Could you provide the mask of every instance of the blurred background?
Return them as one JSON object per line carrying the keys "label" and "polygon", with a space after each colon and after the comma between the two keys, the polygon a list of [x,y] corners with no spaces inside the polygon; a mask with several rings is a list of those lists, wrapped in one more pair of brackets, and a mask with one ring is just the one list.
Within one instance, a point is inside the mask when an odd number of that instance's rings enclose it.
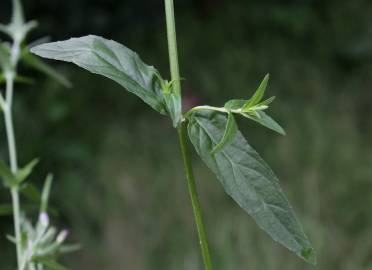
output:
{"label": "blurred background", "polygon": [[[266,73],[272,73],[267,95],[278,97],[269,111],[287,131],[287,136],[282,137],[249,121],[239,121],[240,126],[250,143],[274,169],[317,251],[319,270],[347,270],[372,269],[372,157],[371,153],[372,117],[372,2],[367,0],[340,1],[332,0],[253,0],[249,1],[195,0],[175,0],[180,59],[184,98],[188,106],[200,104],[221,105],[229,98],[247,98],[252,94]],[[30,179],[40,187],[47,172],[54,172],[55,178],[51,203],[58,211],[53,217],[55,223],[70,230],[70,242],[78,242],[84,248],[62,259],[72,269],[108,270],[179,269],[191,270],[202,269],[197,237],[175,134],[168,119],[157,114],[140,100],[109,80],[89,73],[69,64],[49,62],[73,82],[71,90],[65,88],[45,76],[21,68],[22,74],[33,76],[36,81],[31,85],[17,85],[15,96],[15,124],[20,163],[24,164],[36,156],[42,161]],[[100,35],[117,41],[137,51],[145,62],[155,65],[165,77],[169,77],[167,46],[162,0],[78,0],[70,1],[46,0],[23,1],[28,19],[37,19],[40,25],[29,38],[29,42],[48,35],[53,41],[89,34]],[[252,219],[227,196],[216,178],[193,154],[195,172],[216,270],[235,270],[314,269],[273,241],[256,227]],[[0,216],[0,269],[12,269],[15,248],[5,238],[5,233],[12,233],[12,217]],[[1,1],[0,22],[8,22],[10,13],[10,1]],[[7,159],[5,131],[1,123],[1,159]],[[0,190],[0,202],[10,202],[10,197],[5,189]]]}

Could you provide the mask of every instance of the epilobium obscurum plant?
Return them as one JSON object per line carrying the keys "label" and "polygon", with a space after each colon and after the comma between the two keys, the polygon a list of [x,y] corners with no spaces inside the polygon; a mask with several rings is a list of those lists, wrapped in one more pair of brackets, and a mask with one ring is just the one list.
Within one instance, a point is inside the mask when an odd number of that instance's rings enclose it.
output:
{"label": "epilobium obscurum plant", "polygon": [[227,102],[223,107],[203,106],[194,107],[186,113],[182,112],[181,85],[179,71],[175,25],[173,0],[165,0],[166,19],[171,77],[170,81],[164,79],[155,68],[144,63],[135,52],[116,42],[92,35],[56,42],[44,44],[32,48],[31,52],[42,57],[69,62],[73,63],[91,72],[111,79],[139,97],[156,111],[171,118],[174,126],[178,133],[188,186],[196,222],[205,269],[212,270],[212,264],[208,246],[207,239],[190,159],[189,149],[187,143],[187,133],[198,154],[210,169],[214,172],[228,194],[255,220],[259,227],[269,234],[273,239],[289,249],[308,262],[315,265],[315,255],[310,243],[296,217],[293,210],[279,185],[279,181],[272,171],[259,155],[248,143],[238,128],[235,117],[240,116],[250,119],[283,135],[283,129],[271,118],[265,112],[274,98],[262,99],[270,76],[266,76],[254,94],[250,99],[234,99]]}
{"label": "epilobium obscurum plant", "polygon": [[[68,87],[69,83],[66,79],[36,57],[30,53],[25,41],[27,35],[37,25],[35,21],[27,22],[25,21],[21,4],[19,0],[13,0],[13,11],[11,21],[8,25],[0,24],[0,31],[8,37],[9,41],[4,41],[0,40],[0,66],[1,68],[0,79],[1,86],[5,83],[5,95],[0,91],[0,109],[4,116],[5,126],[8,145],[10,167],[4,161],[0,160],[0,175],[4,186],[10,190],[12,201],[12,206],[1,205],[2,215],[8,213],[13,214],[14,220],[14,235],[7,235],[8,240],[14,243],[16,247],[17,263],[17,270],[66,269],[56,262],[59,254],[65,252],[70,251],[76,247],[68,246],[63,244],[68,234],[67,230],[58,231],[50,225],[48,213],[48,201],[53,177],[49,174],[46,178],[43,190],[40,195],[32,184],[26,181],[29,176],[38,162],[36,158],[22,168],[18,167],[16,143],[12,115],[12,109],[14,89],[15,82],[28,82],[33,81],[28,78],[23,77],[18,74],[18,65],[20,62],[30,67],[38,70],[54,78],[62,84]],[[32,221],[26,218],[25,211],[20,202],[20,193],[30,197],[30,194],[35,194],[36,191],[37,196],[37,200],[40,204],[37,220],[35,226]]]}

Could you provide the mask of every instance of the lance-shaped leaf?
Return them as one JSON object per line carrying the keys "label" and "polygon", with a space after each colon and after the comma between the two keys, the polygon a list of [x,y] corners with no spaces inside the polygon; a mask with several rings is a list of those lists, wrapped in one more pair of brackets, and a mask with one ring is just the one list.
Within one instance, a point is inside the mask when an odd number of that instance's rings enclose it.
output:
{"label": "lance-shaped leaf", "polygon": [[264,78],[260,85],[251,99],[250,99],[243,105],[242,109],[244,110],[248,109],[253,106],[254,106],[259,103],[262,99],[266,90],[270,75],[268,73]]}
{"label": "lance-shaped leaf", "polygon": [[159,80],[156,75],[158,72],[154,67],[147,65],[139,58],[137,54],[124,46],[114,41],[105,39],[101,37],[90,35],[79,38],[74,38],[64,41],[49,43],[37,46],[32,48],[31,52],[42,57],[69,62],[73,63],[93,73],[101,75],[111,79],[118,83],[131,92],[138,96],[145,102],[160,113],[165,114],[166,111]]}
{"label": "lance-shaped leaf", "polygon": [[237,125],[234,117],[232,113],[230,111],[228,114],[228,118],[224,134],[220,142],[213,148],[212,153],[213,154],[215,154],[222,150],[222,149],[230,143],[231,143],[235,136],[238,130],[238,126]]}
{"label": "lance-shaped leaf", "polygon": [[279,134],[284,135],[286,134],[283,128],[273,119],[264,112],[262,111],[255,111],[255,113],[242,113],[243,116],[252,120],[270,129],[279,133]]}
{"label": "lance-shaped leaf", "polygon": [[250,147],[243,135],[238,131],[230,144],[224,147],[220,152],[215,155],[211,154],[212,149],[220,142],[223,136],[227,120],[226,115],[212,111],[198,111],[191,116],[189,121],[188,130],[190,138],[199,155],[209,168],[215,173],[222,184],[226,192],[249,214],[253,217],[259,227],[269,234],[272,238],[310,263],[315,263],[315,256],[310,243],[296,217],[293,210],[279,185],[279,181],[269,167],[252,147]]}
{"label": "lance-shaped leaf", "polygon": [[232,110],[239,111],[235,113],[237,113],[262,125],[282,135],[286,134],[283,128],[273,119],[263,111],[260,108],[260,107],[269,105],[274,99],[276,97],[272,97],[259,103],[246,112],[242,111],[244,104],[249,101],[247,101],[240,99],[234,99],[229,101],[225,103],[224,107],[228,110]]}
{"label": "lance-shaped leaf", "polygon": [[25,180],[27,179],[27,178],[32,172],[35,166],[38,164],[39,160],[40,159],[34,159],[22,168],[17,171],[15,175],[16,178],[18,183],[20,184],[21,183]]}

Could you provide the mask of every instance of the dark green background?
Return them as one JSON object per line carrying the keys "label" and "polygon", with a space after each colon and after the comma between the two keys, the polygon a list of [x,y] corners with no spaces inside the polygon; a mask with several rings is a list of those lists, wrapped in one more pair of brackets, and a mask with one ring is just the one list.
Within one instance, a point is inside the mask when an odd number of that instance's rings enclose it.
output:
{"label": "dark green background", "polygon": [[[267,72],[272,73],[267,95],[275,95],[277,99],[271,108],[271,113],[287,131],[287,136],[283,137],[243,119],[239,123],[248,140],[273,167],[317,251],[319,270],[353,270],[372,269],[372,158],[371,154],[372,116],[372,2],[367,0],[340,1],[332,0],[253,0],[249,1],[175,0],[180,56],[184,100],[193,105],[199,104],[222,105],[226,99],[249,97]],[[175,133],[168,119],[158,115],[137,98],[109,80],[88,73],[68,64],[49,62],[67,76],[75,85],[67,90],[44,76],[21,68],[22,74],[33,76],[36,81],[34,85],[17,85],[15,97],[15,123],[20,163],[24,164],[34,157],[41,157],[41,162],[31,179],[40,186],[46,173],[52,171],[56,178],[52,193],[52,203],[60,212],[54,219],[59,226],[71,229],[70,241],[82,243],[83,249],[64,258],[65,264],[73,269],[106,270],[203,269]],[[116,40],[137,51],[146,62],[155,65],[167,78],[168,60],[163,5],[161,0],[80,0],[68,1],[46,0],[24,0],[27,18],[39,20],[40,26],[30,37],[30,42],[45,35],[57,40],[94,33]],[[257,229],[254,223],[223,191],[220,184],[194,154],[195,171],[211,245],[211,251],[216,270],[287,270],[312,269]],[[5,233],[12,233],[12,217],[0,217],[0,269],[12,269],[14,248],[5,238]],[[0,22],[8,22],[10,1],[0,1]],[[1,124],[1,158],[7,159],[5,132]],[[1,189],[0,202],[8,202],[10,198],[6,190]]]}

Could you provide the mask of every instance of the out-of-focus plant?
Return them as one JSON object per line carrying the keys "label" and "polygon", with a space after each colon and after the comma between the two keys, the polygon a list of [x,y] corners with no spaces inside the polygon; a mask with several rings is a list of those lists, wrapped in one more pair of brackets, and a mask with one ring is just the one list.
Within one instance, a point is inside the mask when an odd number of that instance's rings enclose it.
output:
{"label": "out-of-focus plant", "polygon": [[144,63],[135,52],[116,42],[92,35],[56,42],[44,44],[32,48],[31,52],[46,58],[71,62],[91,72],[112,79],[137,96],[159,113],[170,117],[178,133],[190,196],[196,222],[205,269],[213,269],[204,225],[187,143],[187,133],[198,154],[206,164],[217,176],[226,191],[247,213],[251,215],[259,226],[275,240],[308,262],[315,264],[315,255],[311,245],[295,215],[293,210],[280,187],[278,179],[266,163],[248,143],[239,130],[235,119],[236,115],[250,119],[281,134],[285,134],[284,130],[270,117],[265,112],[274,98],[263,99],[269,78],[268,74],[251,98],[246,100],[242,99],[234,99],[227,102],[223,107],[205,106],[197,106],[185,113],[182,112],[181,81],[179,70],[173,0],[165,0],[165,5],[171,80],[165,80],[155,68]]}
{"label": "out-of-focus plant", "polygon": [[[38,70],[54,78],[62,84],[68,86],[69,82],[49,66],[36,57],[29,53],[25,40],[29,32],[35,28],[37,24],[35,21],[26,22],[24,18],[23,10],[19,0],[13,0],[13,11],[11,22],[7,25],[0,24],[0,31],[10,38],[9,42],[0,40],[0,64],[1,68],[0,83],[5,85],[5,95],[0,91],[0,107],[4,117],[8,146],[10,167],[0,160],[0,173],[4,186],[10,190],[12,199],[12,205],[3,205],[0,207],[3,212],[6,211],[13,214],[14,220],[14,236],[8,234],[7,238],[15,244],[17,257],[17,270],[65,269],[56,260],[60,252],[71,251],[71,246],[63,245],[68,233],[65,229],[59,232],[54,227],[50,226],[48,212],[48,202],[52,181],[52,176],[48,175],[45,182],[43,190],[40,194],[32,184],[26,182],[38,162],[36,158],[22,168],[18,166],[16,142],[13,125],[12,108],[15,82],[26,83],[33,81],[30,79],[19,75],[17,69],[20,62],[30,67]],[[40,202],[40,208],[38,218],[35,225],[26,217],[25,213],[26,207],[22,207],[20,200],[20,193],[30,196]]]}

